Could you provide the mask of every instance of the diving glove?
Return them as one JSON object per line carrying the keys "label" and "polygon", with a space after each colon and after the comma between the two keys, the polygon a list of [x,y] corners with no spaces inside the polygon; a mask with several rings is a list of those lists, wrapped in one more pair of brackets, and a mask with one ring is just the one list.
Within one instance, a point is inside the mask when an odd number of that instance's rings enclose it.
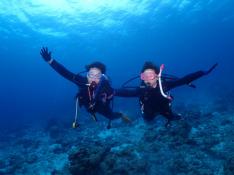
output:
{"label": "diving glove", "polygon": [[49,52],[47,47],[42,47],[41,52],[40,53],[43,59],[47,62],[51,61],[52,57],[51,56],[51,52]]}
{"label": "diving glove", "polygon": [[215,69],[218,65],[218,63],[215,63],[209,70],[204,72],[206,75],[208,74]]}

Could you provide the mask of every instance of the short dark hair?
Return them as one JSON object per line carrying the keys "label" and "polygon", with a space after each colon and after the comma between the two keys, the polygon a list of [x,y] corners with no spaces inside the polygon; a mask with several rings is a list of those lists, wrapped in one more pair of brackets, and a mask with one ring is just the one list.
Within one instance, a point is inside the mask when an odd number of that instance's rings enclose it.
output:
{"label": "short dark hair", "polygon": [[141,72],[142,74],[146,69],[150,69],[154,70],[157,75],[159,73],[159,69],[158,66],[156,66],[153,62],[149,61],[146,61],[143,66]]}
{"label": "short dark hair", "polygon": [[85,68],[88,72],[91,68],[95,68],[99,69],[104,75],[106,72],[106,66],[102,63],[97,61],[95,62],[94,62],[90,64],[85,66]]}

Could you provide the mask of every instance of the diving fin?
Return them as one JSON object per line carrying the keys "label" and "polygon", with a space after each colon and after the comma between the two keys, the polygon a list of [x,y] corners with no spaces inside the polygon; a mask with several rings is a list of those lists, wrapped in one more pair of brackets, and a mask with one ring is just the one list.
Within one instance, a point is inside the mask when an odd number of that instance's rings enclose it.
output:
{"label": "diving fin", "polygon": [[123,122],[128,123],[132,123],[132,121],[128,116],[124,115],[122,115],[121,118]]}

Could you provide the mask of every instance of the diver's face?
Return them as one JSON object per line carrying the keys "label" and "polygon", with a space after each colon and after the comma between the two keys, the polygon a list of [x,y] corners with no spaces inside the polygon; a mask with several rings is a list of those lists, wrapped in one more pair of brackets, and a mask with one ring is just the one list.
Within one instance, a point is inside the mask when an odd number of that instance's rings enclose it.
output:
{"label": "diver's face", "polygon": [[144,82],[146,84],[152,87],[156,87],[158,78],[158,76],[153,69],[147,69],[141,74],[141,78]]}
{"label": "diver's face", "polygon": [[88,71],[87,76],[88,82],[90,85],[93,81],[94,82],[97,84],[99,83],[102,75],[101,70],[97,68],[92,68]]}

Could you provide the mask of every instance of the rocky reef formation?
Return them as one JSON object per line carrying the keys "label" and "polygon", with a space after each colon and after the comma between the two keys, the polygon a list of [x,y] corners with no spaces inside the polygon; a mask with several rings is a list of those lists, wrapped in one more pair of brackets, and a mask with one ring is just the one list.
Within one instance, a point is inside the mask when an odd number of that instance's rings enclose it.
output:
{"label": "rocky reef formation", "polygon": [[61,174],[80,175],[151,175],[159,174],[172,175],[211,175],[215,174],[226,175],[230,175],[234,174],[234,144],[233,135],[234,113],[232,108],[223,104],[216,105],[206,108],[200,106],[183,108],[182,113],[185,119],[178,121],[174,121],[168,129],[164,127],[164,119],[160,117],[156,119],[154,123],[146,125],[142,119],[137,119],[131,124],[126,125],[120,121],[115,122],[112,129],[106,130],[106,122],[90,123],[83,123],[80,128],[74,129],[67,127],[63,124],[49,121],[47,126],[43,128],[27,128],[17,133],[13,132],[7,134],[1,135],[0,154],[0,175],[25,174],[52,174],[57,175]]}

